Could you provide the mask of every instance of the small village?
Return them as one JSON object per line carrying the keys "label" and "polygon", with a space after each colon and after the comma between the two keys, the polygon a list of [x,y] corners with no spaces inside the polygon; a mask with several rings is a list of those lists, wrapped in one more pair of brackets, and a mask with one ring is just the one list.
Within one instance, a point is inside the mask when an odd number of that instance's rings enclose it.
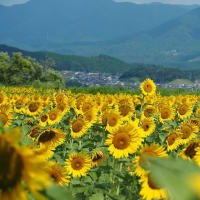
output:
{"label": "small village", "polygon": [[[90,73],[84,72],[66,71],[62,71],[62,76],[63,74],[64,79],[68,80],[75,81],[81,84],[81,86],[87,87],[96,86],[106,86],[119,87],[119,86],[136,89],[139,88],[141,83],[139,82],[128,82],[120,80],[120,74],[101,73],[97,72],[88,72]],[[184,89],[190,89],[194,90],[196,89],[200,89],[200,81],[195,81],[195,82],[191,84],[179,83],[175,84],[165,83],[157,83],[157,87],[160,88],[168,88],[175,89],[179,88]]]}

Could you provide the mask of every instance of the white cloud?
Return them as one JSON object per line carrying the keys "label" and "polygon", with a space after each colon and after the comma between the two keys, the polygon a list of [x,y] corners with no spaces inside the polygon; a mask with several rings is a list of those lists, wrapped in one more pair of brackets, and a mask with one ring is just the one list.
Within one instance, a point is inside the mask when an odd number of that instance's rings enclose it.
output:
{"label": "white cloud", "polygon": [[27,2],[30,0],[0,0],[0,5],[9,6],[11,6],[17,4],[22,4]]}
{"label": "white cloud", "polygon": [[167,4],[175,4],[188,5],[192,5],[196,4],[200,5],[200,0],[114,0],[117,2],[130,2],[139,4],[150,3],[155,2],[159,2]]}

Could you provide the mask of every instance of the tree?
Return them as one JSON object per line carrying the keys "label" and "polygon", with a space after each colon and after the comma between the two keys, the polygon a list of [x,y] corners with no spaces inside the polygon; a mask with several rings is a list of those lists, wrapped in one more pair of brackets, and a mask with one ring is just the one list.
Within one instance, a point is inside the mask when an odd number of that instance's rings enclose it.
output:
{"label": "tree", "polygon": [[50,69],[48,69],[42,79],[42,82],[50,82],[48,83],[52,82],[54,84],[54,88],[60,88],[64,87],[65,83],[65,82],[61,74],[60,73],[60,72]]}
{"label": "tree", "polygon": [[8,74],[8,83],[11,85],[15,85],[30,84],[32,81],[37,79],[40,80],[42,75],[42,66],[38,63],[37,63],[35,59],[29,57],[25,58],[23,57],[21,53],[13,53],[13,56],[11,60],[9,69]]}
{"label": "tree", "polygon": [[53,59],[46,56],[45,59],[40,62],[43,67],[44,72],[48,71],[46,70],[52,68],[56,66],[56,63]]}
{"label": "tree", "polygon": [[8,79],[8,73],[10,65],[10,58],[8,54],[9,53],[6,53],[0,52],[0,82],[4,84],[5,84]]}
{"label": "tree", "polygon": [[34,59],[30,57],[23,57],[21,53],[13,53],[13,57],[9,57],[8,53],[0,53],[0,83],[4,84],[5,85],[30,85],[33,83],[38,86],[47,83],[55,88],[59,88],[64,87],[64,80],[61,74],[58,72],[52,69],[49,67],[54,65],[51,59],[49,59],[46,61],[46,70],[43,70],[43,66]]}

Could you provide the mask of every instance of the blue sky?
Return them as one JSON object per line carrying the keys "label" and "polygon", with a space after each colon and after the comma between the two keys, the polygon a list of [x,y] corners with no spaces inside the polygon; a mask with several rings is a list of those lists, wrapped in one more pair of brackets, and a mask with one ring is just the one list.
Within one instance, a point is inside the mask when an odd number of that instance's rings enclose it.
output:
{"label": "blue sky", "polygon": [[[199,4],[200,6],[200,0],[116,0],[114,1],[121,2],[131,2],[141,4],[141,3],[145,3],[158,2],[170,4],[182,4],[186,5]],[[29,0],[0,0],[0,4],[3,5],[10,5],[24,3],[28,1]]]}

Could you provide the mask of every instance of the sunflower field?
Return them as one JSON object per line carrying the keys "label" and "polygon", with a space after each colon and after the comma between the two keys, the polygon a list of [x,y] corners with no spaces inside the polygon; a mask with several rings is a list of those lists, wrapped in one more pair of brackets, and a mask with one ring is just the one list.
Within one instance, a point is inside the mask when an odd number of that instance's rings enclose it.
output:
{"label": "sunflower field", "polygon": [[45,199],[54,200],[156,200],[162,199],[187,200],[200,199],[200,139],[199,135],[200,129],[200,95],[190,95],[164,96],[157,92],[155,83],[147,78],[141,85],[141,90],[139,94],[100,94],[74,93],[70,90],[59,90],[10,87],[1,87],[0,94],[0,200],[41,200]]}

